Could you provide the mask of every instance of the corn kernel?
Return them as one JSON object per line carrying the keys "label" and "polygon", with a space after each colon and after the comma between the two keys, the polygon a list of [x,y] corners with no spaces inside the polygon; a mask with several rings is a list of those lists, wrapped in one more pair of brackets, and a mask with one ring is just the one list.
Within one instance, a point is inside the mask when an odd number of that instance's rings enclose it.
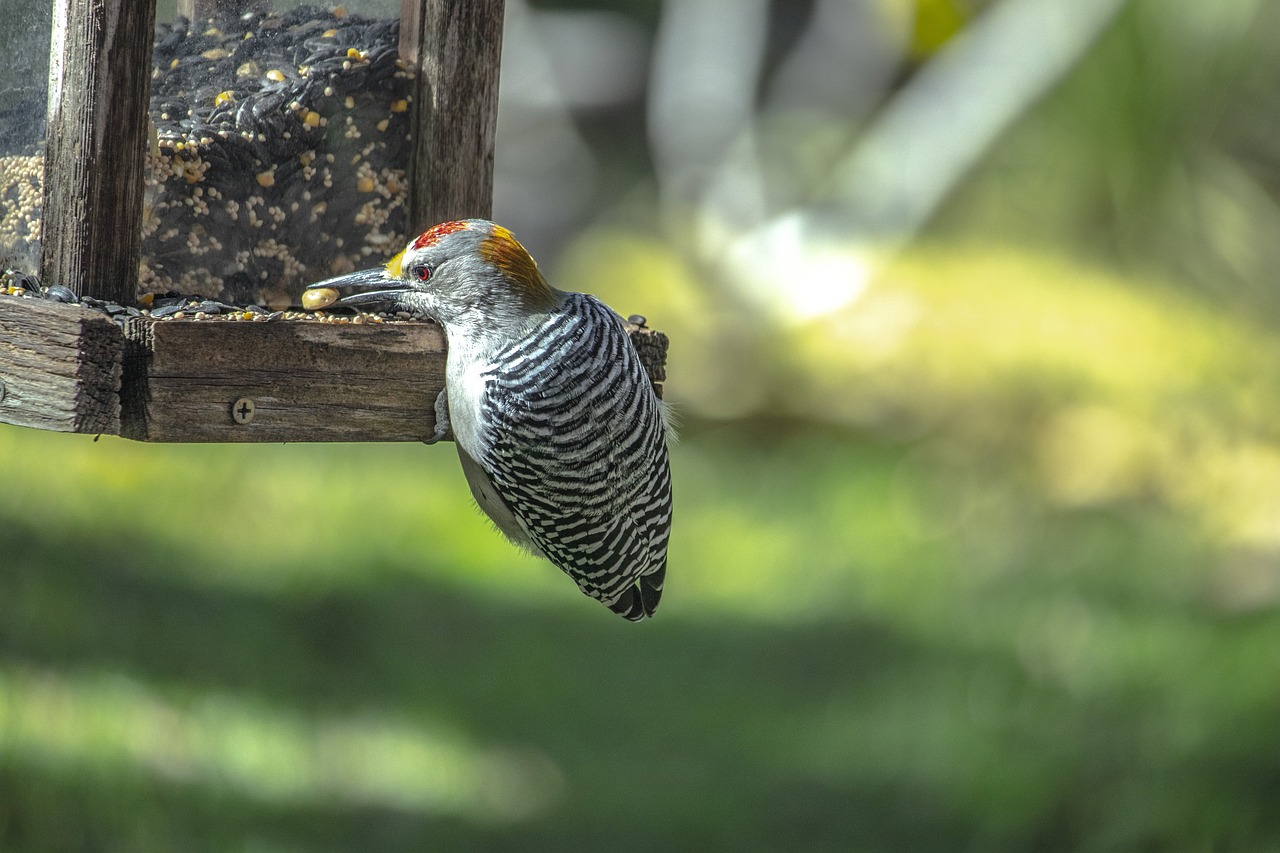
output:
{"label": "corn kernel", "polygon": [[339,292],[333,288],[318,288],[304,291],[301,298],[302,307],[307,310],[314,311],[322,309],[336,302],[339,297]]}

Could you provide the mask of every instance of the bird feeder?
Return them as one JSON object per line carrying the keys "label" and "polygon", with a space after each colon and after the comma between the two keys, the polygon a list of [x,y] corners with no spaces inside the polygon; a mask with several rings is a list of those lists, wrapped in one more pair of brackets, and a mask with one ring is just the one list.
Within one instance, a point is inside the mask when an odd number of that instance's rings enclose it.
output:
{"label": "bird feeder", "polygon": [[[0,75],[0,266],[33,271],[60,301],[0,295],[0,422],[64,431],[117,434],[152,441],[420,440],[433,434],[435,397],[443,384],[444,340],[439,327],[429,322],[355,323],[281,320],[308,282],[381,263],[432,222],[490,215],[503,0],[354,0],[327,7],[251,0],[152,0],[55,0],[50,8],[31,3],[0,21],[0,45],[14,61]],[[666,337],[635,326],[632,337],[656,380],[660,382]],[[190,312],[141,312],[176,293],[199,296]],[[32,45],[50,42],[48,61]]]}

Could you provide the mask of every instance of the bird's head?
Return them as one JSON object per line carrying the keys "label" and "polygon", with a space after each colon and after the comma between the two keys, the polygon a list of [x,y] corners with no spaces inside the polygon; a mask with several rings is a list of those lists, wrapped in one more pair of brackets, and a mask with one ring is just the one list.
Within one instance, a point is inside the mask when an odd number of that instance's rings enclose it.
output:
{"label": "bird's head", "polygon": [[384,266],[348,274],[310,285],[307,290],[333,289],[340,295],[335,304],[351,306],[382,306],[397,310],[421,311],[440,322],[447,330],[470,331],[492,331],[527,324],[531,318],[557,307],[564,295],[548,285],[531,256],[507,229],[486,220],[471,219],[441,223],[423,232]]}

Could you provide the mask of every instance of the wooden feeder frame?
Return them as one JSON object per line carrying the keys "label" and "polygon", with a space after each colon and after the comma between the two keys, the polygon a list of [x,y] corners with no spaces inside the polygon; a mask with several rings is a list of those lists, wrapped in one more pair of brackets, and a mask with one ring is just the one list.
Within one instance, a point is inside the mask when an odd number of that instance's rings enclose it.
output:
{"label": "wooden feeder frame", "polygon": [[[129,319],[122,326],[101,312],[48,300],[0,297],[0,422],[55,431],[120,435],[134,440],[176,442],[419,441],[434,433],[434,400],[444,385],[445,343],[440,327],[427,323],[343,325],[306,321],[247,322]],[[62,284],[77,294],[128,305],[136,303],[155,8],[155,0],[55,0],[44,182],[40,273],[44,285]],[[408,216],[410,227],[455,219],[490,218],[502,24],[505,0],[402,0],[400,54],[416,71]],[[630,334],[660,394],[667,337],[634,325]],[[180,0],[179,11],[193,17],[209,11],[212,0]]]}

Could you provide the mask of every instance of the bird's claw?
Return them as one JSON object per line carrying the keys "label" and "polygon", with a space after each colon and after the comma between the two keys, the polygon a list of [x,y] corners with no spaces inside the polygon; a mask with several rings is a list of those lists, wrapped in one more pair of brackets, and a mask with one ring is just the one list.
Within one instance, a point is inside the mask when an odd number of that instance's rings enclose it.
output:
{"label": "bird's claw", "polygon": [[452,440],[453,436],[449,414],[447,391],[442,389],[437,396],[434,407],[435,413],[435,431],[431,437],[423,440],[424,444],[431,445],[443,440]]}
{"label": "bird's claw", "polygon": [[422,440],[425,445],[432,445],[442,440],[453,440],[452,430],[448,429],[437,429],[431,437]]}

